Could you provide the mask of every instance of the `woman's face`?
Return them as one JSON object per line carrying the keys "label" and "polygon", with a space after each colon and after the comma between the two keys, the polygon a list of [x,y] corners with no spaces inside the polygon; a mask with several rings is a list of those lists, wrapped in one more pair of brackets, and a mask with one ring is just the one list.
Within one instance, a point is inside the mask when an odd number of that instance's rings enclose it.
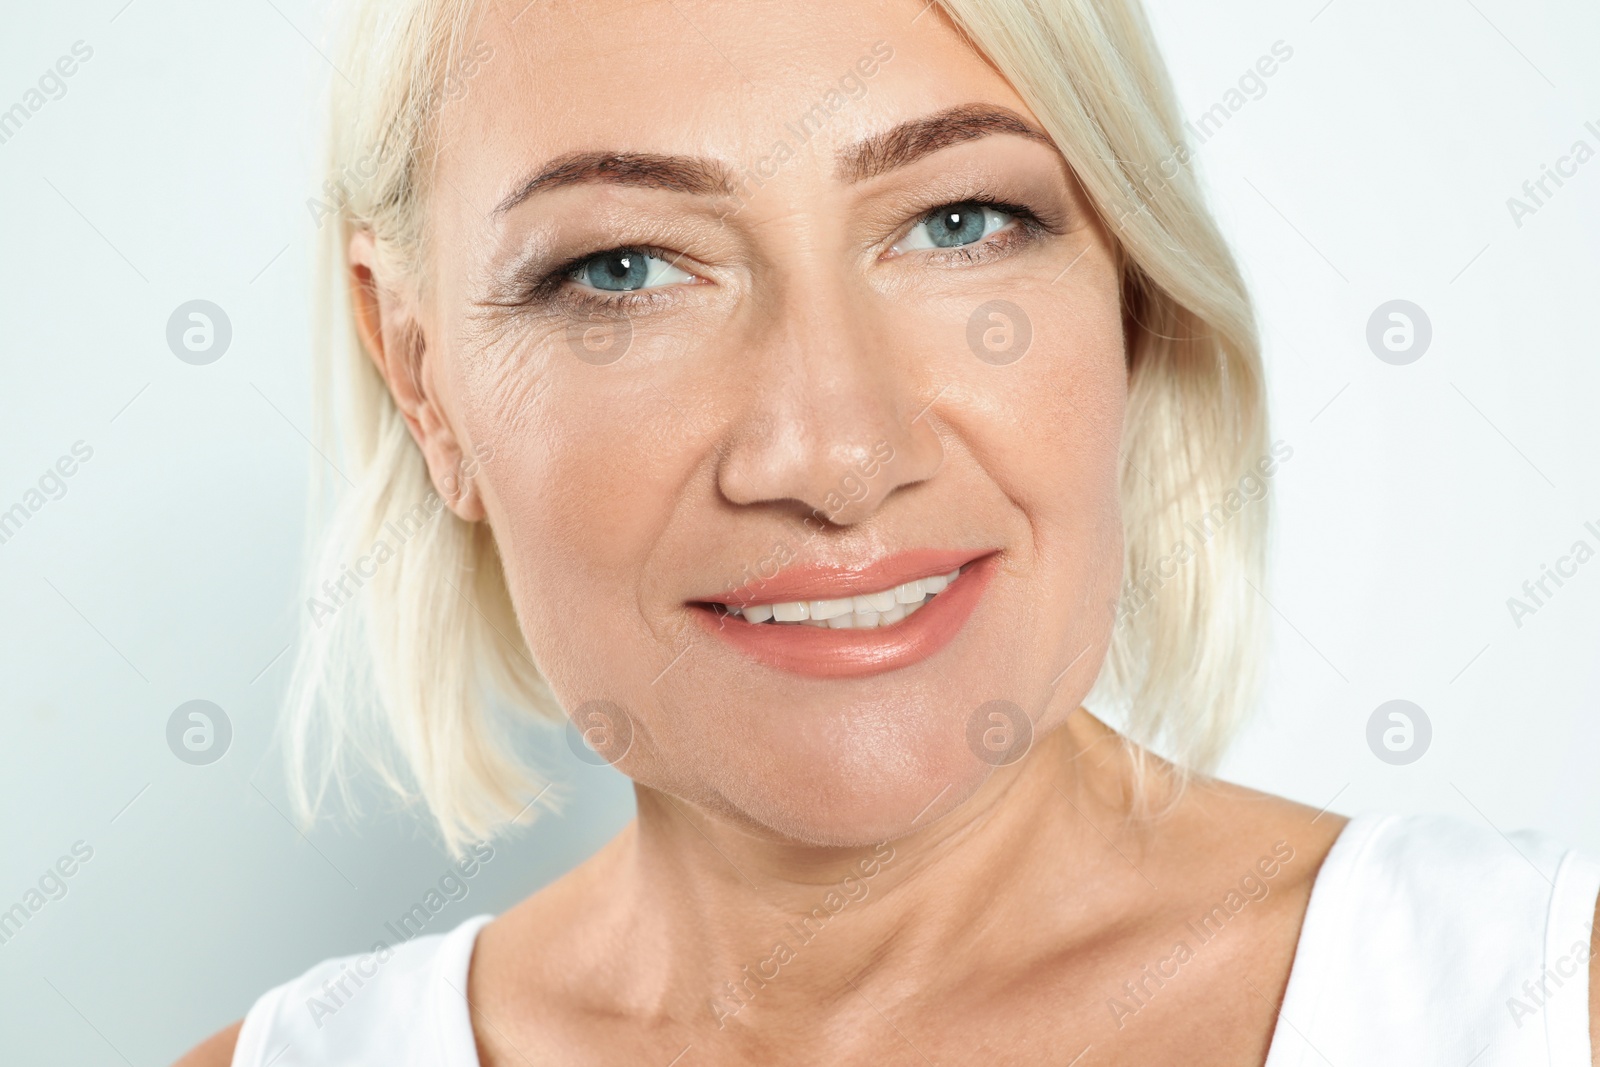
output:
{"label": "woman's face", "polygon": [[[924,0],[836,0],[800,5],[763,0],[658,0],[578,7],[512,1],[490,5],[444,98],[437,174],[429,202],[430,274],[413,311],[425,342],[422,385],[435,416],[414,423],[437,480],[462,456],[484,456],[460,512],[488,519],[533,659],[600,749],[632,778],[772,834],[818,844],[856,844],[897,836],[952,809],[996,772],[1028,716],[1036,739],[1076,707],[1100,668],[1120,576],[1119,451],[1126,383],[1119,285],[1111,247],[1064,162],[1018,95]],[[848,601],[850,627],[778,621],[829,600]],[[909,583],[962,570],[943,593]]]}

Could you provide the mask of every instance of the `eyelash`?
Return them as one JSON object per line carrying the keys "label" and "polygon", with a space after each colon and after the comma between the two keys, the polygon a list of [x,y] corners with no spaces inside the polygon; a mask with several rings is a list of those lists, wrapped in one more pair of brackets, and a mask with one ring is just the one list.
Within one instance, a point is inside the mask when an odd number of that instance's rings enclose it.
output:
{"label": "eyelash", "polygon": [[985,262],[1048,233],[1059,233],[1058,229],[1042,220],[1034,211],[1024,205],[1003,201],[984,193],[941,204],[919,215],[905,233],[928,221],[937,212],[954,205],[976,204],[1011,216],[1011,221],[1018,224],[1017,230],[1001,229],[974,244],[939,250],[920,250],[936,263],[966,263]]}
{"label": "eyelash", "polygon": [[[524,306],[562,302],[578,313],[601,312],[638,312],[661,306],[677,298],[662,287],[605,294],[595,290],[584,290],[571,284],[573,275],[584,265],[600,257],[627,251],[643,253],[675,264],[682,255],[649,245],[629,245],[589,252],[572,258],[548,271],[529,288],[520,303]],[[1009,215],[1018,227],[1001,229],[970,245],[944,249],[923,249],[901,254],[895,258],[920,253],[936,265],[972,264],[992,260],[1045,234],[1062,232],[1025,205],[1007,202],[984,193],[944,202],[917,214],[914,220],[890,245],[946,207],[962,204],[975,204]]]}

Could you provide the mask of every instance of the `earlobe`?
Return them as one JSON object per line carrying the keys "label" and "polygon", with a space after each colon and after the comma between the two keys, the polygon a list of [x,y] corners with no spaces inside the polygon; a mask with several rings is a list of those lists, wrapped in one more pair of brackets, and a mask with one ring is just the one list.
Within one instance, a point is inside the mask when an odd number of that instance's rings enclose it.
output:
{"label": "earlobe", "polygon": [[465,521],[475,522],[485,518],[483,503],[464,460],[464,447],[439,403],[439,394],[431,379],[426,335],[414,299],[382,284],[378,268],[379,250],[371,234],[361,230],[351,236],[347,252],[352,316],[361,344],[386,384],[397,409],[422,454],[437,493],[452,512]]}

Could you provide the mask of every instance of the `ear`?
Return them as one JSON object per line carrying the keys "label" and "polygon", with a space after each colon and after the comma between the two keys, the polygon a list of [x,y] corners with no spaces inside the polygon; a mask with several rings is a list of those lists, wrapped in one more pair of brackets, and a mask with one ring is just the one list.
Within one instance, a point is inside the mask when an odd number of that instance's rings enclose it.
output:
{"label": "ear", "polygon": [[414,299],[382,285],[377,271],[378,251],[371,233],[359,230],[350,239],[347,255],[352,304],[358,336],[390,392],[426,462],[431,479],[442,500],[461,519],[474,523],[486,517],[482,499],[470,475],[478,466],[464,462],[465,448],[444,413],[433,380],[434,367]]}

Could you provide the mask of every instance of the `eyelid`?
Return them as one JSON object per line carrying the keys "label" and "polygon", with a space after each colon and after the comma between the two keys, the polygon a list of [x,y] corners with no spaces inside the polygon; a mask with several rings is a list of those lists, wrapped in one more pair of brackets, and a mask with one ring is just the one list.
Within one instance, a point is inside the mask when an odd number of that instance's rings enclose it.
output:
{"label": "eyelid", "polygon": [[[918,214],[893,239],[880,258],[897,259],[912,255],[922,255],[928,260],[939,263],[960,262],[969,263],[995,249],[995,245],[1029,241],[1044,234],[1059,232],[1057,228],[1044,220],[1032,209],[1022,204],[1004,201],[986,194],[977,194],[960,199],[944,201]],[[916,228],[927,223],[942,211],[968,204],[976,205],[1010,216],[1005,224],[968,245],[909,249],[899,249],[901,245]]]}
{"label": "eyelid", "polygon": [[[1018,213],[1006,210],[1002,205],[973,200],[956,202],[940,205],[923,214],[910,224],[892,244],[890,250],[899,255],[915,252],[947,252],[962,248],[974,248],[1018,220]],[[930,243],[926,246],[911,248],[901,248],[920,228],[928,226],[940,216],[969,205],[976,205],[984,214],[984,232],[975,240],[965,245],[941,246]],[[987,230],[990,212],[1005,216],[1005,220],[993,230]]]}
{"label": "eyelid", "polygon": [[[583,253],[545,270],[522,288],[521,296],[512,302],[518,307],[531,307],[565,301],[579,312],[640,310],[663,302],[673,290],[706,283],[706,279],[694,270],[683,265],[686,255],[650,245],[618,245]],[[584,266],[597,258],[623,252],[637,252],[662,261],[690,276],[689,281],[632,290],[603,290],[579,281],[573,276]]]}
{"label": "eyelid", "polygon": [[[588,254],[576,260],[570,268],[565,270],[565,279],[590,292],[609,294],[623,294],[665,288],[667,284],[692,284],[700,279],[694,273],[678,265],[686,256],[680,254],[668,253],[663,250],[637,246],[625,246]],[[679,281],[653,286],[644,286],[631,290],[609,290],[590,285],[579,277],[580,273],[593,262],[611,256],[636,253],[662,264],[665,270],[672,270],[688,275],[689,281]],[[650,281],[650,274],[655,272],[655,268],[650,268],[645,280]]]}

